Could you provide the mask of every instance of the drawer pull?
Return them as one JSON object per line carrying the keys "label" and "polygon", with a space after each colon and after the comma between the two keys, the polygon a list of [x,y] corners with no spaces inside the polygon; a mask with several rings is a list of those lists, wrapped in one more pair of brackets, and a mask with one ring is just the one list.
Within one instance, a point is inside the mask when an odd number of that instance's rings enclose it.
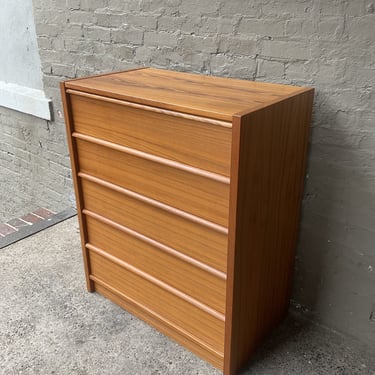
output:
{"label": "drawer pull", "polygon": [[92,245],[87,242],[86,246],[89,250],[94,252],[105,258],[111,262],[116,264],[121,267],[133,273],[165,290],[181,299],[202,310],[219,320],[225,321],[225,316],[212,308],[190,296],[178,290],[164,282],[146,273],[122,260],[119,259]]}
{"label": "drawer pull", "polygon": [[135,237],[140,240],[145,242],[155,247],[172,255],[181,259],[186,262],[191,264],[212,274],[221,279],[226,280],[226,274],[209,266],[174,249],[150,238],[139,233],[129,228],[128,228],[100,215],[90,211],[86,209],[82,209],[82,213],[92,217],[119,230],[124,232]]}
{"label": "drawer pull", "polygon": [[124,146],[119,145],[112,142],[105,141],[94,137],[79,133],[73,131],[72,135],[73,137],[81,139],[85,141],[100,145],[111,149],[125,153],[171,167],[177,169],[197,175],[219,182],[229,185],[230,183],[230,178],[211,172],[206,171],[199,168],[194,167],[181,163],[150,154],[140,151]]}
{"label": "drawer pull", "polygon": [[128,302],[144,312],[149,315],[156,319],[163,324],[178,332],[201,347],[208,351],[217,357],[222,361],[223,359],[223,352],[216,349],[211,345],[187,331],[180,326],[172,322],[168,319],[136,300],[123,293],[102,280],[90,274],[90,279],[99,285],[100,287],[97,288],[99,293],[101,294],[101,287],[113,294]]}
{"label": "drawer pull", "polygon": [[189,220],[196,223],[204,226],[223,234],[228,235],[228,228],[204,219],[176,208],[167,205],[163,203],[153,199],[119,186],[106,181],[100,178],[95,177],[83,172],[79,172],[78,176],[84,179],[118,192],[136,199],[140,201],[144,202],[158,208]]}
{"label": "drawer pull", "polygon": [[119,105],[130,107],[153,112],[161,113],[170,116],[179,117],[215,125],[222,126],[228,128],[232,128],[232,123],[230,122],[218,120],[213,119],[194,115],[190,115],[185,113],[168,110],[155,107],[147,106],[135,103],[107,97],[97,95],[71,89],[67,89],[66,92],[69,94],[95,99],[106,102],[113,103]]}

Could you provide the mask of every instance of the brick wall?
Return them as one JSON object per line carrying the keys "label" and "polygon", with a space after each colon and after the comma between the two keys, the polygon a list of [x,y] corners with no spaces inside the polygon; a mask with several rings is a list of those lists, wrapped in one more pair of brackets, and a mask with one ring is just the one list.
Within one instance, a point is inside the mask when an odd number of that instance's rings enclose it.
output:
{"label": "brick wall", "polygon": [[51,208],[57,212],[62,211],[73,204],[71,173],[65,134],[62,123],[51,123],[23,113],[0,107],[0,212],[0,223],[7,221],[12,218],[19,217],[42,206]]}
{"label": "brick wall", "polygon": [[[361,0],[291,0],[217,1],[199,0],[186,1],[178,0],[133,1],[113,0],[34,0],[34,13],[47,95],[53,98],[56,121],[48,125],[23,117],[10,126],[9,147],[20,151],[20,160],[29,159],[27,168],[33,168],[33,173],[26,174],[41,197],[51,203],[48,207],[56,211],[56,206],[69,204],[70,179],[63,123],[57,111],[62,111],[57,82],[67,78],[143,65],[209,74],[292,84],[310,85],[316,88],[313,124],[299,248],[296,269],[294,297],[295,305],[325,325],[356,337],[368,344],[375,344],[375,323],[368,318],[375,307],[375,104],[373,89],[375,82],[375,6],[373,2]],[[31,145],[22,148],[27,141],[17,141],[26,122]],[[10,160],[13,152],[4,156]]]}

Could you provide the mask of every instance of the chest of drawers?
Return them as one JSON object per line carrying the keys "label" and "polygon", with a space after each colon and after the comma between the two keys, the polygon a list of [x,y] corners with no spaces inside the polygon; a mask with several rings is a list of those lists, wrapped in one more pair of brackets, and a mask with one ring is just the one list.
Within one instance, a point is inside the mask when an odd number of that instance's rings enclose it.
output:
{"label": "chest of drawers", "polygon": [[246,362],[262,339],[282,320],[288,309],[304,176],[306,152],[313,97],[313,89],[212,77],[145,68],[67,81],[61,85],[80,225],[84,263],[88,290],[100,293],[155,327],[229,375],[235,374]]}

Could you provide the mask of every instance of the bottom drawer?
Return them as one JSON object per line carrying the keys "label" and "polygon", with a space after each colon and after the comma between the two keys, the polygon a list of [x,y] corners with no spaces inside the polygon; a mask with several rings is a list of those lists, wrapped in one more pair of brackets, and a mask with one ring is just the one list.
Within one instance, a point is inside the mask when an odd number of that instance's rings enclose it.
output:
{"label": "bottom drawer", "polygon": [[136,303],[124,298],[114,291],[110,287],[106,287],[99,283],[95,283],[95,291],[109,299],[129,312],[135,315],[160,331],[203,359],[210,363],[223,372],[224,362],[222,354],[211,350],[203,344],[195,339],[186,332],[175,327],[165,320],[144,308],[140,308]]}
{"label": "bottom drawer", "polygon": [[[158,321],[158,320],[193,343],[195,342],[197,347],[204,348],[196,354],[210,361],[210,357],[222,358],[224,345],[224,321],[215,317],[147,280],[136,274],[114,263],[94,252],[90,251],[90,258],[91,278],[97,283],[105,287],[121,299],[138,307],[133,313],[141,317],[145,311]],[[157,324],[154,324],[157,328],[173,337],[164,329]],[[216,367],[221,367],[219,361],[213,363]],[[205,356],[205,352],[209,354]]]}

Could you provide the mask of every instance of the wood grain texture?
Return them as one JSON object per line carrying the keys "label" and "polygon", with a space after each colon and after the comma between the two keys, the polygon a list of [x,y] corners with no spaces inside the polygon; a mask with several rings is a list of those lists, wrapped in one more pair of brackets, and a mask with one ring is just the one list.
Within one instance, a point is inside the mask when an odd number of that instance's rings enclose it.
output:
{"label": "wood grain texture", "polygon": [[308,134],[312,107],[313,89],[247,115],[234,117],[233,128],[233,136],[240,139],[233,142],[232,170],[238,170],[238,175],[232,175],[231,206],[229,236],[227,306],[226,323],[226,343],[224,371],[225,375],[234,375],[246,362],[259,343],[284,317],[288,309],[298,227],[298,223],[303,186]]}
{"label": "wood grain texture", "polygon": [[94,292],[95,289],[93,281],[89,279],[90,271],[90,266],[89,255],[85,245],[87,241],[87,227],[85,221],[85,219],[82,214],[82,209],[83,195],[79,179],[77,174],[80,168],[75,140],[72,136],[74,129],[74,122],[72,114],[70,99],[69,95],[66,94],[64,82],[61,82],[60,87],[64,113],[69,151],[71,162],[73,182],[76,198],[77,212],[80,230],[81,244],[84,266],[85,269],[86,285],[89,292]]}
{"label": "wood grain texture", "polygon": [[145,196],[137,193],[128,189],[124,188],[104,180],[93,176],[83,172],[78,172],[79,177],[93,183],[101,186],[112,191],[114,191],[152,206],[168,212],[181,217],[188,220],[201,225],[223,234],[228,235],[228,228],[214,223],[191,214],[173,207],[167,205],[163,203]]}
{"label": "wood grain texture", "polygon": [[95,282],[95,290],[102,295],[108,298],[121,307],[143,320],[182,345],[203,359],[211,363],[221,371],[223,368],[223,353],[219,352],[208,345],[202,340],[193,335],[188,331],[170,321],[163,316],[150,309],[144,305],[140,304],[138,300],[132,299],[100,280],[96,279]]}
{"label": "wood grain texture", "polygon": [[148,68],[68,81],[61,85],[80,221],[88,290],[96,290],[176,340],[229,375],[235,375],[251,356],[259,344],[283,318],[287,311],[290,297],[306,156],[307,144],[313,97],[313,89],[211,77]]}
{"label": "wood grain texture", "polygon": [[114,98],[110,97],[93,94],[87,92],[79,91],[71,89],[66,89],[66,93],[69,94],[83,97],[98,100],[117,105],[124,106],[144,111],[152,112],[169,116],[176,117],[212,125],[220,126],[228,128],[232,128],[232,122],[206,117],[180,112],[170,110],[159,107],[148,106],[146,105]]}
{"label": "wood grain texture", "polygon": [[218,182],[229,185],[230,181],[229,177],[228,177],[215,173],[175,161],[161,157],[148,153],[124,146],[98,138],[77,132],[73,132],[72,137],[107,148],[124,153],[128,155],[163,165],[169,167],[173,169],[182,171],[209,179]]}
{"label": "wood grain texture", "polygon": [[298,87],[215,77],[184,73],[150,68],[134,71],[102,76],[85,78],[66,82],[66,87],[77,90],[125,100],[132,102],[223,120],[231,122],[234,114],[244,111],[251,111],[287,96],[302,91]]}
{"label": "wood grain texture", "polygon": [[76,138],[77,149],[80,162],[80,171],[87,173],[139,193],[148,197],[155,199],[213,222],[224,226],[228,225],[229,186],[225,184],[160,164],[92,143]]}
{"label": "wood grain texture", "polygon": [[223,322],[225,321],[224,315],[220,313],[206,304],[201,302],[195,298],[187,294],[165,282],[149,274],[127,262],[124,261],[93,245],[88,243],[86,246],[90,251],[90,254],[95,254],[118,266],[125,271],[130,273],[135,276],[139,277],[149,283],[161,289],[172,296],[176,297],[181,300],[198,309],[203,312],[208,314],[213,317]]}
{"label": "wood grain texture", "polygon": [[78,132],[169,159],[173,160],[229,177],[231,140],[231,129],[223,126],[214,125],[150,111],[146,109],[140,109],[108,102],[99,99],[94,99],[76,95],[70,95],[75,129]]}
{"label": "wood grain texture", "polygon": [[83,178],[81,182],[85,199],[84,202],[84,208],[101,215],[129,228],[175,249],[222,272],[226,272],[227,244],[227,235],[211,229],[186,219],[180,216],[162,209],[158,208],[114,190],[94,183]]}
{"label": "wood grain texture", "polygon": [[120,231],[132,236],[144,242],[178,258],[215,276],[223,280],[226,280],[226,274],[211,267],[170,247],[160,242],[159,242],[131,229],[117,223],[99,214],[93,212],[83,208],[83,214],[91,217]]}
{"label": "wood grain texture", "polygon": [[109,254],[155,277],[223,314],[225,313],[225,293],[226,281],[193,265],[174,255],[139,239],[138,238],[88,216],[86,220],[88,228],[88,238],[89,244],[93,245],[103,250]]}
{"label": "wood grain texture", "polygon": [[102,281],[129,298],[138,302],[150,310],[163,317],[175,325],[182,328],[205,343],[215,351],[219,353],[223,353],[224,333],[224,322],[203,311],[195,306],[181,299],[152,283],[99,255],[93,252],[90,252],[91,265],[92,275],[97,279]]}

